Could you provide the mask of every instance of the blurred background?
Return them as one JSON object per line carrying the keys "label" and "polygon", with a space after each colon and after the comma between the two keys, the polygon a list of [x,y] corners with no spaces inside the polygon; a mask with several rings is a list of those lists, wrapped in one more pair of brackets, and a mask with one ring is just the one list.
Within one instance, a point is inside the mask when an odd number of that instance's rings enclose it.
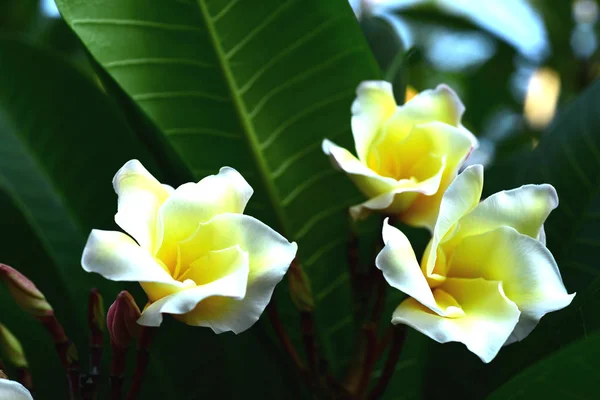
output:
{"label": "blurred background", "polygon": [[[420,91],[445,82],[456,90],[467,106],[464,124],[482,140],[480,148],[469,163],[499,162],[515,154],[515,149],[528,150],[535,146],[543,129],[551,122],[558,104],[568,102],[599,75],[598,60],[599,6],[596,0],[349,0],[386,78],[395,84],[397,97],[401,98],[406,91]],[[53,0],[1,0],[0,5],[0,34],[22,36],[37,44],[64,54],[92,76],[93,72],[87,63],[83,48],[61,19]]]}

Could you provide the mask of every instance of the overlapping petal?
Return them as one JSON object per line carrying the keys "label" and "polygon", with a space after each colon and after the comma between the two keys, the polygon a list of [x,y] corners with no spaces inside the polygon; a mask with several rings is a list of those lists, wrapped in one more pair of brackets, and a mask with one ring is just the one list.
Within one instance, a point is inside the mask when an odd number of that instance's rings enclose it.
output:
{"label": "overlapping petal", "polygon": [[186,183],[177,188],[161,207],[159,211],[158,230],[160,249],[157,257],[169,264],[176,262],[177,248],[177,243],[191,236],[200,223],[207,221],[217,214],[226,213],[242,213],[249,199],[253,193],[252,189],[241,175],[234,169],[224,166],[217,175],[209,175],[197,183]]}
{"label": "overlapping petal", "polygon": [[144,248],[152,252],[156,250],[156,230],[158,211],[160,207],[174,189],[166,185],[163,185],[151,175],[143,165],[137,160],[130,160],[117,172],[113,179],[113,187],[118,196],[118,211],[115,216],[116,223],[129,234]]}
{"label": "overlapping petal", "polygon": [[413,298],[409,298],[401,303],[394,312],[392,318],[392,324],[406,324],[441,343],[452,342],[460,342],[464,344],[484,362],[490,362],[510,336],[519,320],[520,313],[517,305],[504,294],[502,283],[495,281],[489,281],[482,279],[462,279],[452,278],[445,281],[439,290],[443,290],[445,297],[450,297],[465,314],[454,318],[443,317],[433,312]]}
{"label": "overlapping petal", "polygon": [[239,333],[247,329],[258,320],[271,298],[275,287],[281,280],[287,271],[297,252],[297,244],[288,242],[285,238],[257,219],[243,214],[221,214],[204,223],[200,224],[195,234],[187,240],[181,243],[182,253],[191,258],[199,256],[209,249],[222,249],[237,244],[244,251],[248,253],[249,269],[246,294],[243,299],[224,298],[208,299],[199,304],[196,310],[183,318],[191,325],[210,326],[216,333],[228,330]]}
{"label": "overlapping petal", "polygon": [[396,104],[393,93],[391,84],[384,81],[365,81],[360,84],[357,89],[357,96],[351,107],[353,117],[351,122],[355,143],[357,155],[362,162],[366,163],[367,155],[372,142],[386,120],[390,118],[396,110]]}
{"label": "overlapping petal", "polygon": [[[215,258],[219,258],[217,265],[210,265],[211,272],[221,274],[219,278],[186,290],[182,290],[160,299],[152,303],[143,311],[137,323],[147,326],[159,326],[162,322],[163,314],[172,314],[177,317],[189,313],[193,314],[195,308],[201,304],[203,300],[213,297],[220,297],[238,299],[243,299],[246,294],[249,270],[248,254],[237,247],[210,254],[213,259],[209,261],[216,262]],[[211,326],[202,321],[198,321],[197,326]],[[186,323],[189,323],[189,316],[181,317]],[[218,267],[226,267],[220,271]]]}
{"label": "overlapping petal", "polygon": [[480,277],[485,279],[502,281],[506,295],[515,302],[521,311],[530,321],[529,326],[540,319],[547,313],[561,309],[569,305],[575,294],[568,294],[563,283],[557,264],[549,250],[537,240],[526,235],[520,233],[511,227],[504,226],[491,231],[477,235],[466,237],[454,250],[449,269],[449,276],[456,277]]}
{"label": "overlapping petal", "polygon": [[512,227],[522,234],[539,239],[543,236],[543,224],[549,215],[558,205],[558,197],[555,189],[551,185],[544,184],[540,185],[525,185],[516,189],[498,192],[485,199],[473,210],[461,220],[461,227],[454,240],[467,236],[479,234],[504,226]]}
{"label": "overlapping petal", "polygon": [[480,164],[467,167],[449,186],[442,198],[440,205],[439,214],[433,232],[433,236],[425,256],[427,260],[422,264],[425,268],[424,272],[428,276],[432,274],[436,261],[438,244],[455,230],[459,220],[478,205],[481,195],[483,187],[483,168]]}
{"label": "overlapping petal", "polygon": [[166,267],[157,260],[147,251],[128,236],[120,232],[97,230],[92,230],[84,249],[81,262],[84,270],[88,272],[95,272],[110,280],[121,281],[156,282],[171,285],[177,287],[182,284],[174,280]]}

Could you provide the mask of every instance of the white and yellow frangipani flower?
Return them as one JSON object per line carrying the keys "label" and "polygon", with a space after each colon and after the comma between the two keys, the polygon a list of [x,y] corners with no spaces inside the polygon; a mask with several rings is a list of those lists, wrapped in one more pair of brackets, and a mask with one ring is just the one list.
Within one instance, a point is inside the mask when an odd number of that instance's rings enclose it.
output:
{"label": "white and yellow frangipani flower", "polygon": [[346,172],[359,189],[369,199],[363,203],[350,208],[350,213],[356,219],[362,219],[374,210],[394,215],[407,224],[433,229],[443,192],[457,175],[459,169],[470,153],[478,145],[475,136],[460,124],[465,108],[455,93],[448,86],[440,85],[434,90],[426,90],[416,95],[401,107],[396,105],[390,83],[382,81],[365,81],[358,86],[356,98],[352,106],[352,129],[358,158],[348,151],[325,139],[322,145],[323,150],[331,159],[335,167]]}
{"label": "white and yellow frangipani flower", "polygon": [[118,210],[114,221],[132,237],[119,232],[95,230],[91,232],[83,253],[82,262],[84,270],[98,273],[108,279],[119,281],[139,281],[150,301],[137,323],[148,326],[160,326],[164,314],[171,314],[177,319],[189,325],[209,327],[216,333],[231,331],[237,334],[249,328],[257,321],[270,300],[276,284],[281,281],[296,253],[298,247],[255,218],[242,214],[253,190],[236,170],[225,166],[215,175],[208,176],[197,183],[186,183],[176,189],[160,183],[136,160],[130,160],[118,171],[113,180],[113,185],[118,197]]}
{"label": "white and yellow frangipani flower", "polygon": [[[13,400],[34,400],[31,394],[23,385],[18,382],[4,378],[0,376],[0,399]],[[2,371],[0,369],[0,374]]]}
{"label": "white and yellow frangipani flower", "polygon": [[549,185],[526,185],[517,189],[499,192],[480,202],[483,183],[483,167],[474,164],[463,171],[449,187],[443,197],[433,235],[420,265],[406,236],[399,230],[385,222],[383,228],[384,248],[376,258],[376,264],[389,284],[410,296],[397,307],[392,316],[392,323],[408,325],[441,343],[454,341],[463,343],[485,362],[491,361],[503,345],[524,339],[534,328],[545,314],[569,306],[574,296],[566,291],[557,265],[550,251],[546,248],[543,224],[549,214],[559,204],[555,189]]}

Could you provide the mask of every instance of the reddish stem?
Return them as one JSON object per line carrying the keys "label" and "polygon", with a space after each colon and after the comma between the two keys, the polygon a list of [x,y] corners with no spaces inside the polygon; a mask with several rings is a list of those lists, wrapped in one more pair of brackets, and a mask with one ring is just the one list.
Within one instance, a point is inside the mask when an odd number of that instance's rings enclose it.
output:
{"label": "reddish stem", "polygon": [[319,358],[316,343],[316,336],[313,312],[303,311],[300,312],[301,326],[301,330],[303,338],[305,350],[306,351],[309,370],[315,373],[318,372],[318,368]]}
{"label": "reddish stem", "polygon": [[126,350],[112,343],[112,357],[110,371],[110,381],[111,389],[110,400],[120,400],[122,396],[122,390],[126,365]]}
{"label": "reddish stem", "polygon": [[79,384],[80,376],[80,367],[76,348],[74,344],[66,335],[62,326],[56,318],[54,314],[46,316],[37,317],[49,334],[54,342],[56,351],[61,362],[66,371],[69,391],[69,399],[74,400],[79,399],[80,395],[80,388]]}
{"label": "reddish stem", "polygon": [[267,311],[271,321],[274,330],[277,336],[280,341],[283,348],[292,360],[297,369],[303,373],[305,368],[296,350],[288,336],[282,323],[274,301],[271,301],[267,307]]}
{"label": "reddish stem", "polygon": [[131,385],[126,398],[128,400],[136,400],[141,392],[141,387],[146,374],[147,369],[149,362],[149,348],[156,329],[157,328],[147,327],[146,326],[141,329],[137,344],[137,350],[136,367]]}
{"label": "reddish stem", "polygon": [[377,400],[382,396],[394,374],[396,365],[398,361],[406,338],[407,330],[405,325],[399,325],[392,328],[393,330],[393,334],[392,345],[382,373],[376,385],[370,393],[368,397],[369,400]]}
{"label": "reddish stem", "polygon": [[88,306],[88,325],[90,332],[90,379],[89,398],[95,399],[98,394],[100,383],[100,372],[103,348],[103,337],[102,326],[100,322],[95,320],[99,317],[105,317],[102,315],[96,315],[98,306],[97,302],[102,300],[97,289],[92,289],[90,292]]}
{"label": "reddish stem", "polygon": [[21,368],[17,368],[16,372],[17,376],[17,381],[21,383],[21,384],[31,392],[33,391],[33,386],[32,377],[31,373],[29,369],[25,367],[19,367]]}
{"label": "reddish stem", "polygon": [[377,332],[376,325],[372,323],[368,323],[363,326],[363,331],[365,338],[365,342],[366,348],[364,361],[359,383],[356,393],[358,398],[362,398],[366,392],[370,383],[371,375],[377,359]]}

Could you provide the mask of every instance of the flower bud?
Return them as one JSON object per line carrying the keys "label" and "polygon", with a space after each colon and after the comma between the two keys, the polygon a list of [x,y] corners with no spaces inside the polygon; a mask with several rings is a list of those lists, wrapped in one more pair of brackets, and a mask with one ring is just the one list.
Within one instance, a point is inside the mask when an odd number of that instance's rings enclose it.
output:
{"label": "flower bud", "polygon": [[17,338],[2,324],[0,324],[0,350],[5,360],[6,360],[13,365],[18,368],[28,368],[28,363],[26,358],[21,344]]}
{"label": "flower bud", "polygon": [[88,325],[91,331],[96,334],[103,333],[105,326],[105,313],[103,297],[97,289],[92,289],[89,294],[88,311]]}
{"label": "flower bud", "polygon": [[29,279],[13,268],[4,264],[0,264],[0,277],[6,284],[10,293],[19,306],[28,313],[33,316],[38,317],[53,315],[53,309],[47,301],[45,297]]}
{"label": "flower bud", "polygon": [[122,291],[117,297],[115,301],[108,310],[107,319],[107,328],[110,334],[112,344],[124,349],[129,347],[133,339],[138,337],[141,329],[137,322],[141,314],[140,310],[130,293],[126,291]]}
{"label": "flower bud", "polygon": [[299,265],[294,262],[289,270],[290,274],[288,275],[291,298],[297,309],[301,311],[310,312],[314,310],[314,300],[308,276],[304,272]]}

